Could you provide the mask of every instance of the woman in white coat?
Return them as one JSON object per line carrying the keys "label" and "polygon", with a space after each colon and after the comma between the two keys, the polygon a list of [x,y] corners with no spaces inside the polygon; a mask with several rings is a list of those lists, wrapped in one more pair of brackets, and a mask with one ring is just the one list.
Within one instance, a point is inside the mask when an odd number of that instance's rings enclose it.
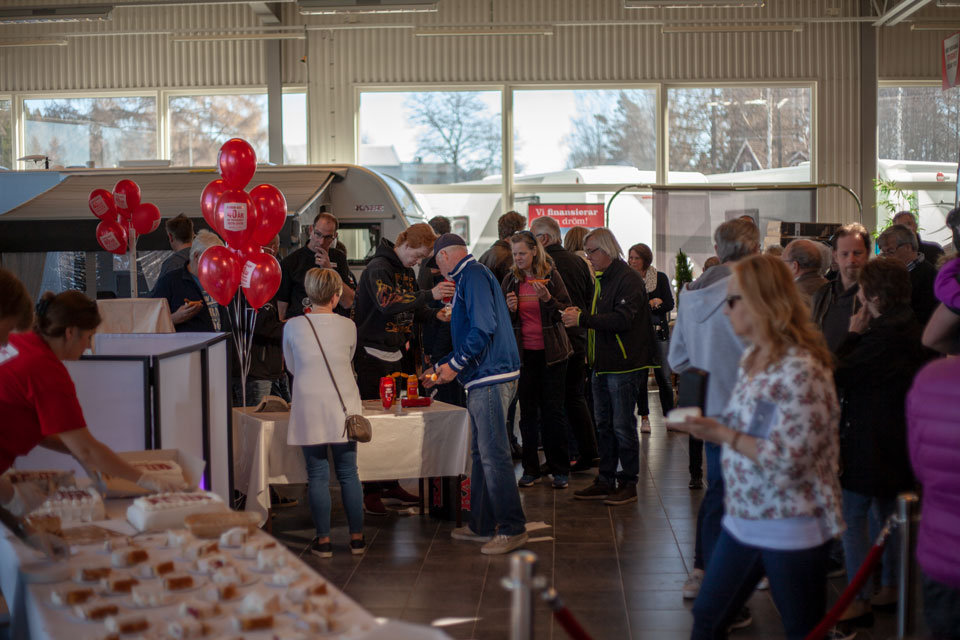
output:
{"label": "woman in white coat", "polygon": [[[333,557],[330,533],[331,499],[329,489],[330,472],[328,458],[331,452],[349,526],[351,554],[362,554],[365,549],[363,534],[362,491],[357,470],[357,443],[349,441],[344,432],[346,416],[337,395],[337,387],[349,414],[361,414],[361,399],[351,366],[357,341],[356,327],[353,322],[333,312],[341,296],[343,284],[338,274],[330,269],[313,268],[306,273],[305,288],[311,303],[311,312],[286,322],[283,338],[283,350],[287,368],[294,377],[290,420],[288,430],[288,445],[302,446],[308,478],[308,492],[312,516],[316,530],[316,537],[311,546],[311,553],[322,558]],[[337,382],[335,388],[317,340],[319,340]]]}

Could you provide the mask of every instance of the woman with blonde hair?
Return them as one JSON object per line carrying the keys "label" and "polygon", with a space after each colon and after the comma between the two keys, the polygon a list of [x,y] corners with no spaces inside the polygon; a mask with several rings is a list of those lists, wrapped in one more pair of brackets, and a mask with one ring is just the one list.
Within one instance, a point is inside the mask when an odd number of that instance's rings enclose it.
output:
{"label": "woman with blonde hair", "polygon": [[733,393],[720,421],[704,417],[691,417],[677,427],[699,438],[722,444],[722,472],[726,489],[723,527],[694,607],[694,627],[691,638],[725,638],[732,618],[742,607],[763,575],[769,578],[771,594],[780,613],[787,638],[803,638],[825,614],[827,590],[826,576],[829,542],[842,531],[838,430],[839,410],[832,372],[832,357],[792,281],[790,271],[779,258],[758,254],[734,263],[724,310],[735,332],[746,344]]}
{"label": "woman with blonde hair", "polygon": [[329,488],[330,473],[328,455],[332,457],[348,522],[351,554],[362,554],[365,549],[363,534],[362,491],[357,469],[357,443],[348,441],[344,428],[346,416],[362,413],[361,399],[351,365],[357,344],[357,329],[352,321],[333,312],[342,296],[343,284],[337,272],[331,269],[312,268],[306,273],[304,284],[312,308],[306,315],[288,320],[283,337],[283,349],[286,365],[293,377],[292,402],[287,444],[302,447],[308,476],[308,494],[316,535],[310,547],[312,553],[322,558],[333,557],[330,530],[331,502]]}
{"label": "woman with blonde hair", "polygon": [[515,263],[501,283],[511,317],[522,364],[518,388],[521,415],[522,459],[524,472],[518,483],[520,487],[530,487],[541,479],[537,440],[541,440],[555,489],[567,488],[570,469],[569,442],[569,426],[564,409],[564,393],[567,360],[574,351],[561,321],[561,311],[570,305],[570,299],[560,274],[548,259],[545,249],[531,231],[517,231],[509,238]]}

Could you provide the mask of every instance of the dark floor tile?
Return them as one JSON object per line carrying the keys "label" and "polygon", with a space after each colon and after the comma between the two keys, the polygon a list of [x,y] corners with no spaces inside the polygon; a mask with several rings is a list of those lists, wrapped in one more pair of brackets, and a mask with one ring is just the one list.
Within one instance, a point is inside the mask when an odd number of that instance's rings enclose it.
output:
{"label": "dark floor tile", "polygon": [[576,613],[576,618],[589,634],[598,639],[605,639],[630,638],[628,619],[625,610],[621,609],[597,609],[590,611],[581,611]]}
{"label": "dark floor tile", "polygon": [[647,573],[622,573],[622,579],[625,591],[629,597],[632,592],[655,591],[674,591],[681,590],[683,584],[687,579],[687,573],[681,573],[649,574]]}
{"label": "dark floor tile", "polygon": [[591,611],[601,609],[623,609],[624,603],[624,593],[618,584],[601,587],[590,587],[586,585],[574,586],[557,590],[564,604],[576,614],[582,611]]}
{"label": "dark floor tile", "polygon": [[355,588],[363,590],[380,590],[408,589],[414,587],[419,576],[419,571],[391,571],[388,578],[383,575],[376,572],[366,572],[359,570],[352,576],[347,584],[348,588]]}
{"label": "dark floor tile", "polygon": [[407,606],[414,608],[430,608],[437,607],[439,603],[443,603],[443,607],[449,616],[457,616],[474,615],[478,608],[482,591],[482,585],[470,586],[449,586],[440,588],[427,584],[416,587],[410,591]]}
{"label": "dark floor tile", "polygon": [[559,559],[554,566],[554,584],[557,589],[562,591],[571,588],[620,588],[618,561],[615,557],[604,558],[594,557],[592,558],[568,559]]}
{"label": "dark floor tile", "polygon": [[637,540],[621,541],[617,546],[619,556],[624,557],[674,557],[678,558],[682,555],[680,547],[675,543],[654,543]]}
{"label": "dark floor tile", "polygon": [[680,590],[674,591],[632,591],[625,595],[627,611],[672,610],[681,610],[688,611],[692,608],[693,600],[684,600]]}
{"label": "dark floor tile", "polygon": [[649,631],[649,637],[655,637],[653,632],[664,631],[679,633],[684,633],[688,638],[693,625],[693,619],[690,612],[683,610],[628,610],[628,614],[633,637],[647,636]]}
{"label": "dark floor tile", "polygon": [[609,518],[606,513],[600,512],[598,516],[589,518],[577,517],[558,519],[553,528],[555,539],[559,542],[613,542],[613,531],[611,527]]}
{"label": "dark floor tile", "polygon": [[622,571],[626,573],[637,574],[686,573],[686,568],[681,558],[674,557],[662,558],[647,556],[632,556],[624,554],[620,556],[619,563]]}
{"label": "dark floor tile", "polygon": [[363,607],[382,607],[405,608],[409,594],[409,590],[405,589],[387,588],[378,589],[364,588],[360,588],[347,585],[344,589],[344,593]]}

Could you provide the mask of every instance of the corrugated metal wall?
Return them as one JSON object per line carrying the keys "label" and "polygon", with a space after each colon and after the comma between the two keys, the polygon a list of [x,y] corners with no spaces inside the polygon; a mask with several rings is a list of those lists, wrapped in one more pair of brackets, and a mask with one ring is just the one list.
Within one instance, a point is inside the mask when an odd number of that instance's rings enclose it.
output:
{"label": "corrugated metal wall", "polygon": [[[807,23],[801,33],[662,34],[656,26],[560,26],[552,37],[416,38],[410,30],[313,30],[326,24],[341,24],[343,18],[301,18],[294,3],[280,4],[282,24],[308,26],[306,41],[290,40],[283,43],[283,83],[309,85],[311,156],[313,162],[345,162],[354,160],[355,88],[359,85],[431,85],[489,83],[697,83],[771,81],[817,83],[817,179],[822,182],[840,182],[859,190],[859,37],[856,23]],[[264,85],[263,44],[257,41],[173,43],[164,35],[74,37],[66,47],[0,49],[0,93],[145,88],[190,88]],[[435,14],[361,17],[359,22],[475,25],[490,24],[529,25],[584,21],[703,18],[703,23],[753,17],[789,18],[823,16],[835,0],[775,0],[762,10],[640,11],[623,9],[621,0],[441,0],[441,10]],[[252,10],[245,4],[116,9],[110,23],[45,27],[0,27],[0,36],[48,36],[57,31],[103,32],[248,28],[261,24]],[[880,75],[884,78],[937,78],[936,46],[942,34],[911,32],[904,26],[881,32]],[[820,200],[823,215],[853,220],[854,210],[847,197],[835,192]],[[857,3],[841,2],[847,16]],[[16,4],[37,5],[35,1],[15,0]]]}

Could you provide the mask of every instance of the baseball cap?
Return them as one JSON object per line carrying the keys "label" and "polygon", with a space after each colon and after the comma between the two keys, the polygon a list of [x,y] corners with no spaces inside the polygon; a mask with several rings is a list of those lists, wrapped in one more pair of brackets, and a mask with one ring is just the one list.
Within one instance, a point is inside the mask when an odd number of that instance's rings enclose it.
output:
{"label": "baseball cap", "polygon": [[466,246],[465,242],[459,235],[452,233],[444,233],[434,242],[434,256],[436,256],[439,251],[452,246]]}

